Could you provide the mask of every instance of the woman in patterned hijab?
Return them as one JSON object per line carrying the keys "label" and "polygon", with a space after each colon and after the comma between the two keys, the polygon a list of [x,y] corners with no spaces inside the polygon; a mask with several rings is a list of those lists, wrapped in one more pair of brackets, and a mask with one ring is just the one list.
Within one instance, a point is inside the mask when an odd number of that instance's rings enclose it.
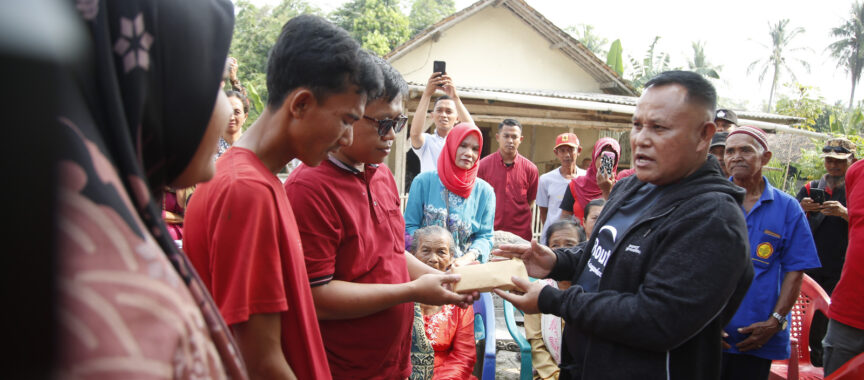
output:
{"label": "woman in patterned hijab", "polygon": [[219,86],[233,29],[233,7],[228,0],[77,0],[76,6],[90,42],[84,63],[60,75],[58,86],[64,89],[57,121],[62,146],[58,166],[58,226],[55,237],[58,254],[59,361],[56,371],[62,377],[139,378],[246,378],[245,370],[228,331],[200,280],[170,237],[160,216],[161,189],[166,186],[184,187],[209,178],[213,174],[212,159],[219,136],[227,123],[230,108]]}

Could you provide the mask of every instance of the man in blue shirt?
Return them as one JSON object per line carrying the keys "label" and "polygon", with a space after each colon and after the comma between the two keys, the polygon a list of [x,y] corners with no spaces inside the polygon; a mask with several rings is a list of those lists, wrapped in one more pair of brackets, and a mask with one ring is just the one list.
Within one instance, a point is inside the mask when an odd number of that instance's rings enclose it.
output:
{"label": "man in blue shirt", "polygon": [[754,272],[753,281],[738,310],[724,330],[724,348],[722,374],[722,379],[768,379],[772,360],[785,359],[790,356],[790,336],[786,317],[798,297],[804,270],[818,268],[820,264],[811,232],[804,214],[794,198],[774,188],[762,174],[762,167],[769,162],[772,155],[768,148],[766,134],[756,127],[740,126],[727,136],[725,154],[725,165],[735,184],[744,188],[746,192],[742,208],[746,218],[751,256]]}

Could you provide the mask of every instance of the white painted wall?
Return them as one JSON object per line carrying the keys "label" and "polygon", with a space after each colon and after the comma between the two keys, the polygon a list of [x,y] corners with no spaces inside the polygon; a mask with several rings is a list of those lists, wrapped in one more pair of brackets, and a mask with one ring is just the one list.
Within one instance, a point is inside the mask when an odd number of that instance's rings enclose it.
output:
{"label": "white painted wall", "polygon": [[601,93],[598,83],[574,61],[557,49],[551,49],[549,41],[522,20],[505,8],[489,6],[441,33],[440,39],[436,42],[429,40],[391,62],[409,82],[426,83],[432,72],[433,60],[447,61],[447,71],[453,78],[457,86],[469,86],[556,91]]}

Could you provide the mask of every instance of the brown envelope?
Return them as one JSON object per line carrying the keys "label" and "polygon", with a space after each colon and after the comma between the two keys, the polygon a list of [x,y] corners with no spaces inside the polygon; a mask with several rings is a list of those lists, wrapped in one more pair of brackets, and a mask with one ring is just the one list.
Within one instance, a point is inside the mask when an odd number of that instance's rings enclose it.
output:
{"label": "brown envelope", "polygon": [[461,280],[453,285],[453,290],[458,293],[467,293],[475,291],[482,292],[489,292],[494,288],[505,290],[519,289],[511,280],[512,276],[521,277],[527,281],[529,278],[524,264],[521,259],[514,258],[510,260],[491,262],[483,264],[469,265],[455,268],[451,270],[451,273],[461,275]]}

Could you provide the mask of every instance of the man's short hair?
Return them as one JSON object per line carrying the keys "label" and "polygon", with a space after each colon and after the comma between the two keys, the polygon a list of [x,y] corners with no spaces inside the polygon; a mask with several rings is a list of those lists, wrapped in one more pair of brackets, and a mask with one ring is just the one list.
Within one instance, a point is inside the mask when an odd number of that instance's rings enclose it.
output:
{"label": "man's short hair", "polygon": [[369,53],[372,60],[380,69],[383,77],[383,89],[378,94],[370,95],[368,101],[376,100],[382,97],[388,103],[394,100],[397,96],[402,95],[404,97],[408,95],[409,88],[407,83],[399,72],[394,68],[384,59]]}
{"label": "man's short hair", "polygon": [[357,85],[362,94],[377,95],[381,88],[382,74],[369,55],[360,49],[360,45],[344,30],[320,17],[311,15],[300,15],[288,21],[283,27],[278,39],[269,54],[266,83],[269,95],[268,106],[279,107],[290,92],[301,87],[309,88],[320,101],[330,95],[344,91],[352,84]]}
{"label": "man's short hair", "polygon": [[707,108],[713,119],[715,108],[716,110],[717,96],[716,90],[712,84],[701,75],[690,71],[680,71],[679,70],[662,72],[648,81],[645,85],[645,89],[655,86],[661,86],[673,84],[677,84],[683,87],[687,90],[687,101],[701,105]]}
{"label": "man's short hair", "polygon": [[435,106],[437,106],[438,101],[447,100],[452,100],[454,99],[447,95],[443,95],[437,98],[436,98],[433,104],[433,110]]}
{"label": "man's short hair", "polygon": [[450,240],[449,248],[452,256],[456,251],[455,243],[449,230],[437,225],[432,225],[414,230],[409,248],[409,252],[416,255],[420,240],[429,236],[442,235]]}
{"label": "man's short hair", "polygon": [[521,133],[522,129],[522,125],[521,125],[518,120],[514,119],[506,118],[508,119],[504,119],[500,124],[499,122],[498,131],[501,131],[504,127],[505,126],[511,126],[518,127]]}

